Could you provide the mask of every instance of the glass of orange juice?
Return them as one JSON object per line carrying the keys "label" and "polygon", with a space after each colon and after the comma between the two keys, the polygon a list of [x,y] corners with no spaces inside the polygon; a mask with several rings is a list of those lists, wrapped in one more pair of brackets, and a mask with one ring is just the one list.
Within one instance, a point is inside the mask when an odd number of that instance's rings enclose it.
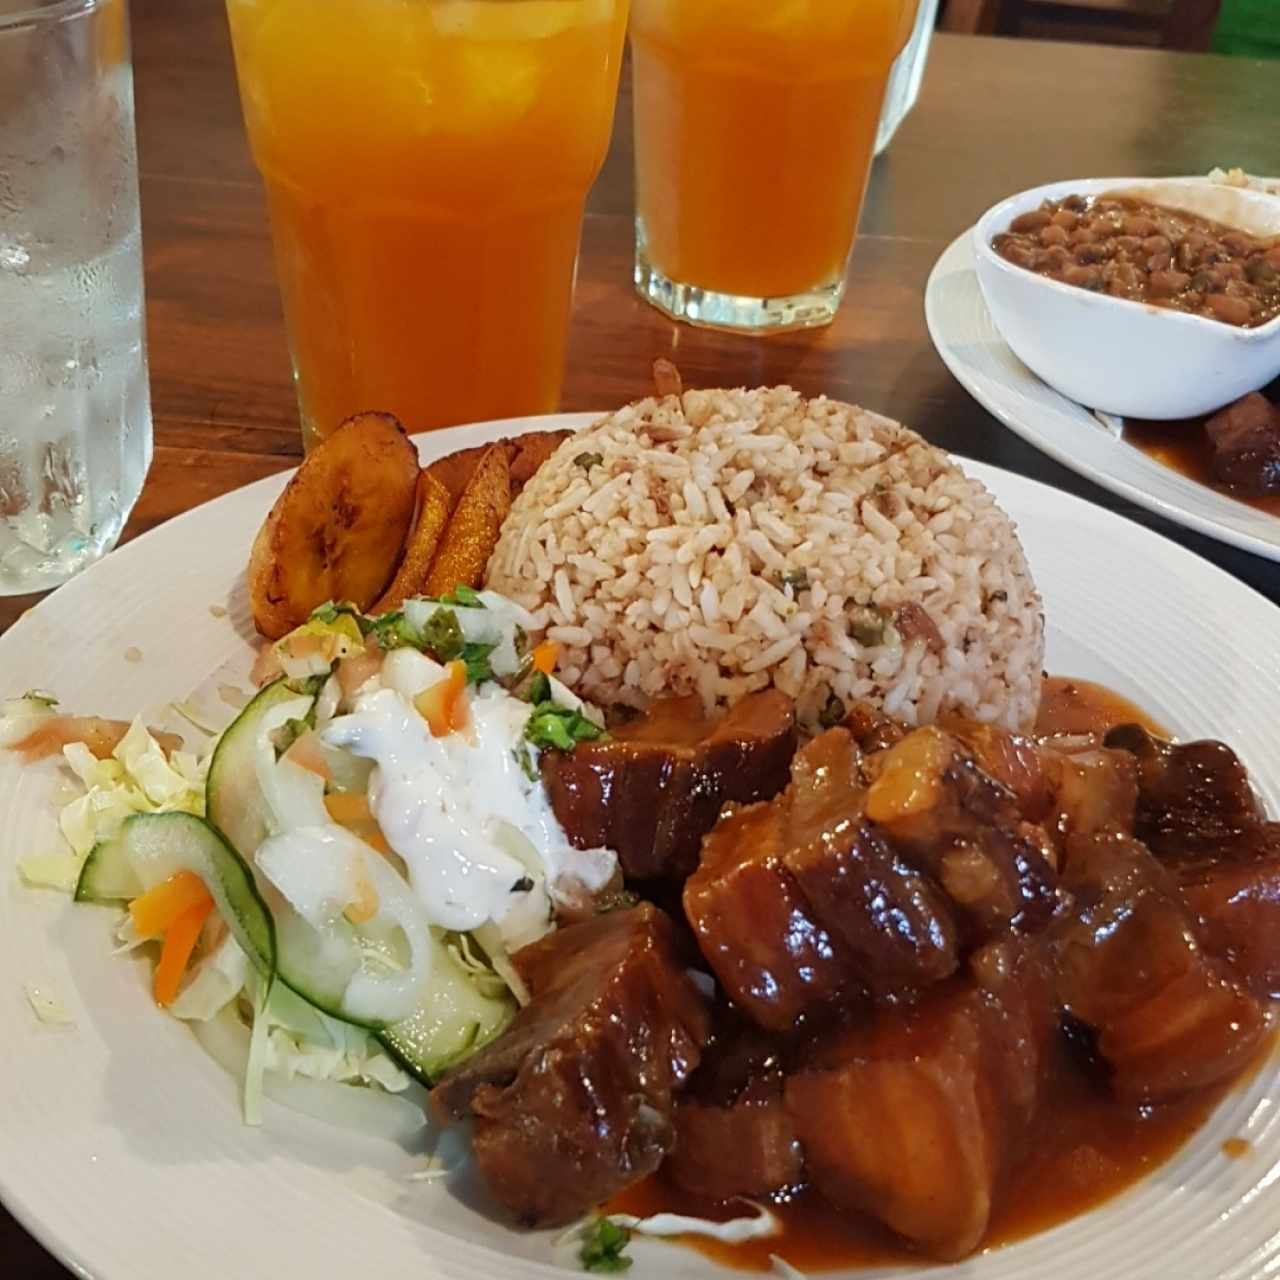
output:
{"label": "glass of orange juice", "polygon": [[632,0],[631,43],[634,69],[637,206],[636,283],[641,295],[677,320],[749,332],[777,331],[829,323],[841,300],[890,69],[912,28],[918,0]]}
{"label": "glass of orange juice", "polygon": [[227,0],[244,112],[255,159],[265,181],[305,442],[311,445],[353,412],[391,410],[414,431],[475,420],[550,411],[557,407],[583,207],[609,143],[628,0]]}

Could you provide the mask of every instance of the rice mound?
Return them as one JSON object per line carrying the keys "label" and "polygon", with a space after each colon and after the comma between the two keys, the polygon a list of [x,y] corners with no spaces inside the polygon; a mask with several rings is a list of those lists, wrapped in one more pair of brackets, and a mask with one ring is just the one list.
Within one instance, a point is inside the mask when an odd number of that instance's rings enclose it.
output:
{"label": "rice mound", "polygon": [[1043,654],[1042,605],[1012,523],[983,486],[913,431],[859,407],[780,388],[694,391],[629,405],[567,440],[538,471],[513,504],[488,567],[487,585],[525,605],[562,649],[558,674],[582,695],[600,704],[642,708],[657,697],[697,692],[710,709],[772,684],[796,699],[801,722],[812,728],[857,700],[867,700],[905,723],[928,723],[945,710],[1015,729],[1030,727],[1038,707]]}

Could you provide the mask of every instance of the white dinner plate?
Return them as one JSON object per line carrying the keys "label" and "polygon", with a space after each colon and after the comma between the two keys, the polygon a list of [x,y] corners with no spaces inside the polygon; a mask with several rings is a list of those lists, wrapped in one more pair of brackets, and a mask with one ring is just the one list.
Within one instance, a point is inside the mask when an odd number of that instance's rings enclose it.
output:
{"label": "white dinner plate", "polygon": [[[110,957],[112,912],[25,888],[14,873],[17,856],[53,846],[56,766],[21,769],[9,758],[0,766],[0,1198],[50,1250],[80,1274],[105,1280],[490,1280],[562,1275],[577,1268],[572,1250],[545,1234],[517,1234],[484,1217],[469,1184],[411,1182],[420,1154],[394,1142],[351,1134],[270,1103],[260,1131],[241,1125],[235,1082],[202,1052],[186,1027],[156,1011],[149,997],[146,960]],[[1240,750],[1272,812],[1280,812],[1280,669],[1275,656],[1280,614],[1263,598],[1193,554],[1105,510],[1009,473],[969,462],[1017,522],[1046,605],[1050,670],[1103,681],[1136,700],[1181,735],[1220,735]],[[121,716],[160,710],[252,652],[244,574],[251,538],[286,478],[277,475],[189,512],[124,547],[52,595],[0,637],[0,693],[52,687],[68,708]],[[1272,1062],[1231,1095],[1177,1157],[1136,1188],[1078,1220],[943,1271],[923,1267],[917,1274],[971,1280],[1138,1280],[1262,1278],[1280,1264],[1280,1126],[1276,1122],[1280,1075]],[[636,1241],[634,1280],[727,1276],[702,1256],[677,1245]],[[549,422],[543,418],[453,430],[420,438],[423,458]],[[23,992],[29,981],[51,990],[68,1007],[75,1025],[60,1028],[37,1022]],[[1248,1139],[1251,1155],[1228,1160],[1220,1146],[1229,1136]],[[857,1272],[860,1280],[917,1271]]]}
{"label": "white dinner plate", "polygon": [[1046,384],[1015,356],[998,332],[983,299],[975,271],[970,232],[966,231],[941,254],[930,275],[925,292],[926,323],[932,340],[944,363],[966,390],[1007,427],[1052,458],[1128,500],[1208,536],[1274,560],[1280,560],[1280,520],[1180,474],[1120,439],[1117,430]]}

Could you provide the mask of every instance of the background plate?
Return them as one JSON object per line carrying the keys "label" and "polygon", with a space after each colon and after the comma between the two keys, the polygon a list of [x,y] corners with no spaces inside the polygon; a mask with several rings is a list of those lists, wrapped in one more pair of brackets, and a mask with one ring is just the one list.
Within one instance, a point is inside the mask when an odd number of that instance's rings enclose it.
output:
{"label": "background plate", "polygon": [[[192,1280],[371,1277],[458,1280],[550,1277],[576,1267],[570,1249],[553,1250],[549,1236],[512,1233],[481,1216],[470,1187],[409,1182],[418,1153],[334,1128],[268,1103],[265,1127],[255,1132],[240,1124],[235,1086],[179,1023],[157,1014],[149,999],[145,962],[109,958],[112,914],[18,885],[13,861],[24,852],[53,846],[56,768],[22,770],[0,759],[0,1094],[0,1197],[42,1242],[79,1273],[107,1280]],[[1280,614],[1262,598],[1194,555],[1111,513],[1011,474],[969,463],[1017,521],[1046,604],[1050,670],[1103,681],[1134,698],[1179,733],[1220,735],[1241,750],[1272,812],[1280,811],[1280,670],[1272,657]],[[252,640],[243,576],[251,538],[286,477],[277,476],[237,491],[143,535],[53,594],[0,638],[0,694],[48,686],[71,708],[120,716],[159,709],[245,657]],[[1231,1280],[1272,1275],[1280,1255],[1275,1178],[1280,1175],[1279,1078],[1271,1062],[1225,1102],[1179,1157],[1137,1188],[1081,1219],[1029,1240],[927,1275],[983,1280],[1167,1280],[1170,1275]],[[634,1279],[726,1276],[700,1256],[676,1246],[639,1242]],[[418,440],[424,459],[515,431],[550,425],[545,419],[436,432]],[[73,1028],[38,1024],[22,992],[30,980],[53,988],[75,1015]],[[1249,1159],[1227,1160],[1220,1143],[1237,1135],[1253,1144]]]}
{"label": "background plate", "polygon": [[929,334],[944,363],[966,390],[1008,428],[1057,461],[1127,499],[1187,527],[1269,559],[1280,560],[1280,519],[1252,508],[1180,474],[1119,439],[1098,421],[1089,409],[1061,395],[1022,364],[999,335],[982,296],[975,270],[969,231],[950,244],[933,268],[926,287],[925,312]]}

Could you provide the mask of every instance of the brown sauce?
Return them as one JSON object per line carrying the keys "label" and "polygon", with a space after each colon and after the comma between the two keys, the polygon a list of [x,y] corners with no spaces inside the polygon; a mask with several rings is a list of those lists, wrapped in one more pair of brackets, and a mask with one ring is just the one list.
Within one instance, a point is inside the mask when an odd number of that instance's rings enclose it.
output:
{"label": "brown sauce", "polygon": [[[1063,1044],[1052,1066],[1046,1090],[1047,1100],[1032,1155],[1018,1169],[1000,1199],[984,1248],[1009,1244],[1053,1227],[1105,1203],[1166,1163],[1205,1122],[1218,1103],[1262,1065],[1268,1052],[1241,1079],[1156,1108],[1116,1102],[1078,1068]],[[681,1237],[682,1242],[727,1267],[746,1272],[769,1272],[774,1254],[803,1272],[875,1266],[920,1264],[921,1259],[874,1222],[831,1209],[811,1190],[806,1189],[770,1204],[782,1224],[782,1233],[736,1246],[702,1237]],[[703,1205],[667,1185],[658,1174],[624,1193],[609,1204],[606,1211],[645,1215],[667,1211],[724,1220],[750,1212],[741,1205]],[[1246,1140],[1235,1138],[1223,1144],[1224,1154],[1235,1159],[1250,1149]]]}
{"label": "brown sauce", "polygon": [[[1064,1039],[1051,1059],[1042,1112],[1032,1151],[1003,1190],[983,1248],[988,1249],[1012,1243],[1072,1219],[1117,1196],[1170,1160],[1204,1123],[1223,1098],[1246,1082],[1270,1055],[1271,1043],[1253,1066],[1234,1081],[1155,1107],[1117,1101],[1075,1061]],[[920,1265],[921,1258],[875,1221],[835,1210],[807,1187],[769,1201],[782,1226],[780,1234],[734,1246],[694,1235],[677,1240],[726,1267],[745,1272],[769,1273],[775,1254],[804,1273],[855,1267]],[[1119,724],[1137,722],[1163,737],[1169,732],[1138,705],[1103,685],[1070,677],[1044,676],[1037,734],[1100,734]],[[702,1202],[668,1185],[659,1173],[611,1200],[605,1211],[646,1216],[667,1211],[724,1221],[749,1211],[743,1205]],[[1238,1160],[1253,1151],[1249,1140],[1233,1136],[1221,1144],[1224,1157]]]}
{"label": "brown sauce", "polygon": [[1270,515],[1280,515],[1280,494],[1245,495],[1219,483],[1212,477],[1213,449],[1203,427],[1206,418],[1159,422],[1129,419],[1124,422],[1123,440],[1179,474],[1213,489],[1254,509]]}
{"label": "brown sauce", "polygon": [[1042,679],[1041,700],[1034,731],[1039,735],[1068,734],[1104,734],[1113,727],[1125,723],[1139,723],[1157,736],[1169,737],[1169,732],[1137,704],[1103,685],[1080,679],[1047,675]]}

